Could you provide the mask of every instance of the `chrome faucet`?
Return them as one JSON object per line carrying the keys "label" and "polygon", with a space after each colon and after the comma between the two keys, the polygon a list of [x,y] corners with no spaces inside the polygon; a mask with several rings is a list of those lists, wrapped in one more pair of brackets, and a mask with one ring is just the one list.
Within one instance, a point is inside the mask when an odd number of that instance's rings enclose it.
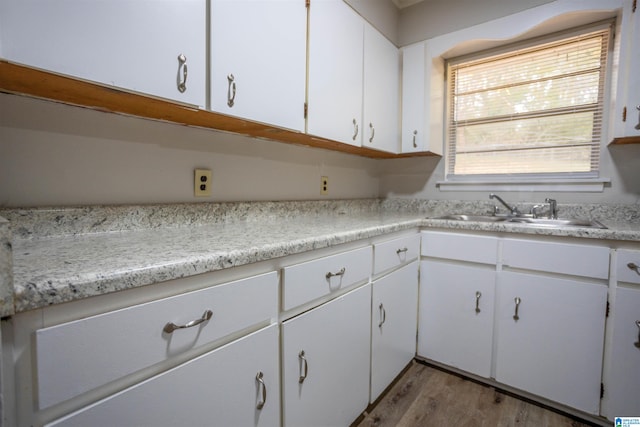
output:
{"label": "chrome faucet", "polygon": [[558,219],[557,202],[555,199],[546,198],[544,203],[548,203],[550,209],[549,214],[549,218],[552,219]]}
{"label": "chrome faucet", "polygon": [[521,214],[516,206],[513,206],[513,207],[508,204],[500,197],[495,194],[491,193],[489,196],[490,199],[496,199],[504,206],[509,210],[510,214],[515,216]]}

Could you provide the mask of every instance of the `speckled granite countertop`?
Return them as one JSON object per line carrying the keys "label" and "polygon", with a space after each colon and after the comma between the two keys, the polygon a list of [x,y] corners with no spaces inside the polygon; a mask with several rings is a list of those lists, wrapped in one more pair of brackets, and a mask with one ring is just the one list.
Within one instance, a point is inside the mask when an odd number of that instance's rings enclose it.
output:
{"label": "speckled granite countertop", "polygon": [[[514,224],[490,224],[427,219],[450,213],[469,212],[472,208],[486,212],[487,206],[457,202],[408,201],[367,199],[351,201],[230,203],[12,210],[0,211],[0,216],[9,219],[13,236],[13,266],[10,258],[4,262],[0,251],[0,286],[3,279],[3,271],[13,278],[12,300],[4,300],[3,316],[59,303],[299,253],[418,227],[428,227],[573,237],[640,242],[640,211],[616,207],[615,214],[602,212],[595,207],[581,213],[580,217],[611,218],[602,220],[610,229],[535,229]],[[0,221],[0,241],[6,223]],[[11,234],[4,240],[9,244]]]}

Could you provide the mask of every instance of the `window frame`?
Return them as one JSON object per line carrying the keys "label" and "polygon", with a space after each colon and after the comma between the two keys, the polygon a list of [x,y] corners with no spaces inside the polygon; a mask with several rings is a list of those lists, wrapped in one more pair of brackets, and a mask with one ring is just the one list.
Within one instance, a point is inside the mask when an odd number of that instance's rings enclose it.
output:
{"label": "window frame", "polygon": [[[445,165],[444,180],[437,183],[441,191],[485,191],[490,190],[513,191],[580,191],[601,192],[610,179],[601,177],[602,170],[601,153],[605,150],[608,131],[608,111],[616,50],[615,36],[618,20],[614,17],[579,26],[526,39],[450,58],[444,59],[445,63],[443,90],[444,158]],[[477,60],[518,50],[525,49],[601,30],[608,30],[607,57],[605,65],[604,86],[602,93],[600,134],[599,141],[600,158],[597,171],[585,172],[568,172],[535,174],[491,174],[457,175],[450,173],[450,153],[452,141],[450,140],[451,108],[452,97],[449,93],[449,65]]]}

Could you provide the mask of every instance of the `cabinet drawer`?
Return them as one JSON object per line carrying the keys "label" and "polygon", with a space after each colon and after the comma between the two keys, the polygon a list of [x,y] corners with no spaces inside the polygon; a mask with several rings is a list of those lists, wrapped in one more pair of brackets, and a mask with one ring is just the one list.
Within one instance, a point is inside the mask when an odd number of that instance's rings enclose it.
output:
{"label": "cabinet drawer", "polygon": [[624,250],[619,250],[617,254],[617,264],[616,268],[617,274],[617,281],[622,282],[640,284],[640,251]]}
{"label": "cabinet drawer", "polygon": [[420,252],[420,234],[403,237],[380,243],[374,245],[374,274],[378,274],[387,270],[401,266],[417,258]]}
{"label": "cabinet drawer", "polygon": [[495,264],[497,259],[498,240],[494,237],[430,231],[423,231],[422,236],[421,252],[423,256],[473,262],[488,264]]}
{"label": "cabinet drawer", "polygon": [[372,248],[368,246],[362,248],[318,259],[284,268],[283,275],[283,309],[288,310],[302,304],[331,293],[368,280],[372,270]]}
{"label": "cabinet drawer", "polygon": [[607,279],[609,275],[609,248],[605,247],[549,242],[513,239],[504,239],[502,252],[503,264],[510,267],[587,277],[602,279]]}
{"label": "cabinet drawer", "polygon": [[[80,394],[191,349],[216,340],[256,324],[274,319],[277,315],[277,274],[273,272],[180,295],[38,330],[35,334],[39,408],[45,408],[76,396]],[[172,322],[180,326],[201,318],[207,309],[212,311],[211,318],[193,327],[175,330],[170,333],[164,331],[165,325]]]}

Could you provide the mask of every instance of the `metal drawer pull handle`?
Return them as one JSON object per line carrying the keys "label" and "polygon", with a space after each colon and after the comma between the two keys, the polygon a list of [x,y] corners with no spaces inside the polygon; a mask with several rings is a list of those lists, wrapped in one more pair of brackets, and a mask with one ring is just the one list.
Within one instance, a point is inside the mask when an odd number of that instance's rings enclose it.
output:
{"label": "metal drawer pull handle", "polygon": [[354,129],[354,133],[352,137],[353,140],[355,141],[359,132],[359,127],[358,127],[356,119],[354,117],[353,121]]}
{"label": "metal drawer pull handle", "polygon": [[[182,54],[181,53],[178,57],[179,64],[178,75],[178,83],[177,87],[179,91],[179,92],[184,93],[186,90],[187,73],[188,73],[186,62],[187,58]],[[180,68],[182,68],[183,76],[182,81],[180,81]]]}
{"label": "metal drawer pull handle", "polygon": [[[640,130],[640,114],[639,117],[639,121],[637,125],[635,127],[636,130]],[[640,110],[640,105],[636,106],[636,108],[639,112]]]}
{"label": "metal drawer pull handle", "polygon": [[381,320],[378,325],[381,329],[382,325],[386,322],[386,311],[382,303],[380,303],[379,307]]}
{"label": "metal drawer pull handle", "polygon": [[338,276],[343,276],[345,273],[346,269],[344,266],[341,270],[336,273],[328,272],[325,277],[328,281],[331,277]]}
{"label": "metal drawer pull handle", "polygon": [[636,272],[636,273],[640,275],[640,267],[636,264],[632,262],[631,262],[627,264],[627,267],[632,270]]}
{"label": "metal drawer pull handle", "polygon": [[374,128],[372,123],[371,122],[369,126],[371,131],[370,134],[369,142],[372,143],[375,136],[375,128]]}
{"label": "metal drawer pull handle", "polygon": [[480,291],[477,291],[475,295],[476,299],[476,303],[475,312],[480,314],[481,310],[479,307],[479,302],[482,295]]}
{"label": "metal drawer pull handle", "polygon": [[260,371],[256,376],[256,380],[258,383],[262,390],[262,397],[261,401],[258,401],[257,406],[256,406],[258,410],[261,410],[264,406],[266,402],[267,396],[266,386],[263,379],[263,372]]}
{"label": "metal drawer pull handle", "polygon": [[413,133],[413,147],[416,148],[417,148],[416,140],[417,130],[414,130]]}
{"label": "metal drawer pull handle", "polygon": [[177,325],[171,321],[164,326],[163,331],[167,333],[171,333],[177,329],[184,329],[193,327],[211,319],[213,312],[210,310],[206,310],[203,314],[201,318],[193,320],[183,325]]}
{"label": "metal drawer pull handle", "polygon": [[304,350],[301,350],[298,356],[300,361],[300,370],[299,383],[302,384],[307,377],[308,371],[308,364],[306,359]]}
{"label": "metal drawer pull handle", "polygon": [[234,105],[236,93],[236,86],[235,79],[233,74],[230,74],[227,76],[228,80],[228,99],[227,104],[229,107],[233,107]]}
{"label": "metal drawer pull handle", "polygon": [[513,317],[514,320],[516,321],[520,320],[519,319],[518,311],[521,300],[519,297],[515,297],[514,302],[515,300],[515,313]]}
{"label": "metal drawer pull handle", "polygon": [[408,250],[408,248],[404,247],[405,248],[398,249],[396,252],[398,255],[402,253],[406,253]]}
{"label": "metal drawer pull handle", "polygon": [[638,348],[640,348],[640,320],[636,320],[636,322],[635,323],[639,330],[638,338],[638,342],[635,342],[634,345]]}

